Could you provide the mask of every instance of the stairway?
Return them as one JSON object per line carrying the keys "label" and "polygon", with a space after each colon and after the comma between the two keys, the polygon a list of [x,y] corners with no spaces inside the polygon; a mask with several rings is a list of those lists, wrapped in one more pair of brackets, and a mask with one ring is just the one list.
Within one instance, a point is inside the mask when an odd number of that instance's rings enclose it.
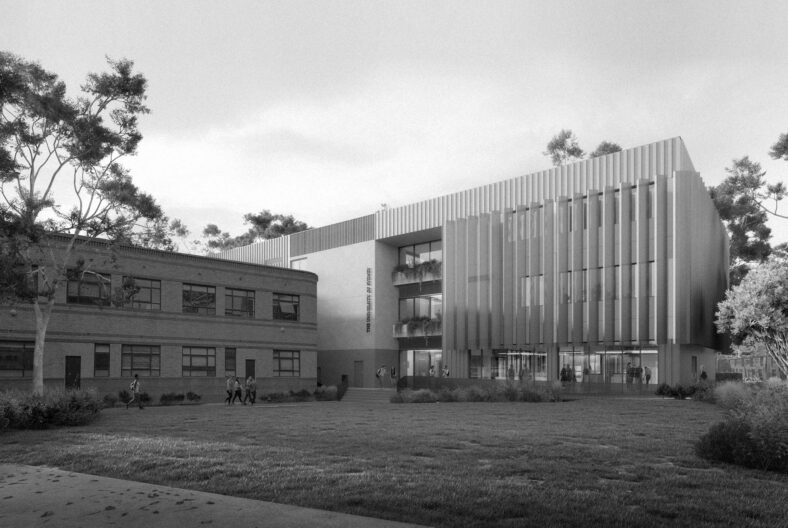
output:
{"label": "stairway", "polygon": [[395,388],[367,388],[349,387],[341,401],[343,402],[362,403],[390,403],[390,398],[397,393]]}

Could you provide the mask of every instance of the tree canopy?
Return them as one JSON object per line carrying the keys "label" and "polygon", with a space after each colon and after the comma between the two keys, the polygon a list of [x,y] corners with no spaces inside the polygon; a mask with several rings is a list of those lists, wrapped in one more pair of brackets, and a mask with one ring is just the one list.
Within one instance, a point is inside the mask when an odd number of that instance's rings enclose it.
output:
{"label": "tree canopy", "polygon": [[589,158],[594,158],[610,154],[621,151],[623,149],[618,144],[611,142],[606,141],[602,141],[597,147],[594,151],[589,154]]}
{"label": "tree canopy", "polygon": [[221,251],[247,245],[267,239],[271,239],[309,229],[308,224],[295,219],[293,215],[275,214],[266,209],[258,213],[248,213],[244,215],[244,223],[250,226],[246,232],[233,238],[228,232],[224,232],[215,224],[208,224],[203,231],[203,237],[207,240],[206,244],[209,251]]}
{"label": "tree canopy", "polygon": [[[3,276],[5,293],[33,302],[37,326],[33,375],[33,392],[43,393],[43,354],[46,331],[56,292],[67,279],[67,268],[74,265],[77,249],[87,241],[99,238],[126,242],[148,238],[155,244],[157,230],[167,225],[166,217],[152,196],[143,192],[133,183],[130,173],[120,162],[135,153],[142,136],[138,127],[138,118],[150,111],[145,105],[147,82],[144,76],[133,71],[133,62],[125,59],[116,61],[108,59],[109,71],[89,74],[76,100],[67,96],[65,84],[55,75],[37,64],[5,52],[0,52],[0,234],[4,249],[0,257],[15,271]],[[21,284],[37,283],[35,295],[28,299]]]}
{"label": "tree canopy", "polygon": [[763,345],[769,355],[776,363],[784,375],[788,376],[788,266],[785,261],[777,258],[771,258],[748,273],[740,283],[728,291],[725,298],[718,306],[716,325],[719,331],[729,333],[735,342],[748,342]]}
{"label": "tree canopy", "polygon": [[578,140],[571,130],[567,129],[563,129],[548,142],[546,151],[543,151],[545,155],[550,156],[553,165],[558,166],[577,160],[582,159],[585,153],[578,144]]}

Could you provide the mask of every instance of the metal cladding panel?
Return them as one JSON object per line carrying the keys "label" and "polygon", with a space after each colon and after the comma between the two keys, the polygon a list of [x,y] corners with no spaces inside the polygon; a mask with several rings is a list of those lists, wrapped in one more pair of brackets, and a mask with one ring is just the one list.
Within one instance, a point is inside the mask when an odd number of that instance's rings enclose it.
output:
{"label": "metal cladding panel", "polygon": [[438,227],[449,221],[473,215],[477,216],[495,211],[512,210],[519,206],[550,199],[555,200],[563,195],[586,194],[589,188],[603,189],[608,186],[618,187],[623,183],[635,184],[642,179],[653,180],[657,174],[670,174],[679,170],[695,171],[681,138],[677,137],[596,158],[589,159],[511,179],[407,205],[378,211],[374,215],[374,238],[380,239]]}
{"label": "metal cladding panel", "polygon": [[289,258],[290,236],[283,236],[278,238],[266,240],[249,245],[221,252],[216,258],[241,261],[283,267],[290,267]]}
{"label": "metal cladding panel", "polygon": [[294,257],[367,241],[374,239],[374,230],[375,214],[362,217],[318,228],[311,229],[290,235],[290,256]]}

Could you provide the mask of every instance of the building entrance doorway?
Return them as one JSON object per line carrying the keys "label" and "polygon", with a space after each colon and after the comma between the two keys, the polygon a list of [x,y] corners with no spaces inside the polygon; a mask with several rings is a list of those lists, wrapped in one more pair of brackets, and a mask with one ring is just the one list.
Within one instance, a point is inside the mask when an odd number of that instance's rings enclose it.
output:
{"label": "building entrance doorway", "polygon": [[65,389],[67,390],[71,389],[76,390],[80,389],[81,381],[81,356],[65,356]]}
{"label": "building entrance doorway", "polygon": [[255,360],[253,359],[246,359],[245,362],[245,378],[248,379],[249,377],[256,378],[255,373]]}
{"label": "building entrance doorway", "polygon": [[354,365],[352,385],[354,387],[363,387],[364,377],[364,361],[354,361]]}

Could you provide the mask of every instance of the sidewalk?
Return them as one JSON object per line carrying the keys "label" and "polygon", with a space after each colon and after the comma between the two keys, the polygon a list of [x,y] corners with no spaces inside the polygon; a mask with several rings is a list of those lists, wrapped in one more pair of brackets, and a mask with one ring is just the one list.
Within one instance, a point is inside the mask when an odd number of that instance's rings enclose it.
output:
{"label": "sidewalk", "polygon": [[173,527],[184,528],[204,526],[253,528],[257,527],[298,528],[302,527],[373,528],[402,528],[419,526],[378,519],[181,489],[77,473],[52,468],[0,463],[0,526],[7,528],[55,527],[60,528],[101,528],[109,526],[157,528]]}

